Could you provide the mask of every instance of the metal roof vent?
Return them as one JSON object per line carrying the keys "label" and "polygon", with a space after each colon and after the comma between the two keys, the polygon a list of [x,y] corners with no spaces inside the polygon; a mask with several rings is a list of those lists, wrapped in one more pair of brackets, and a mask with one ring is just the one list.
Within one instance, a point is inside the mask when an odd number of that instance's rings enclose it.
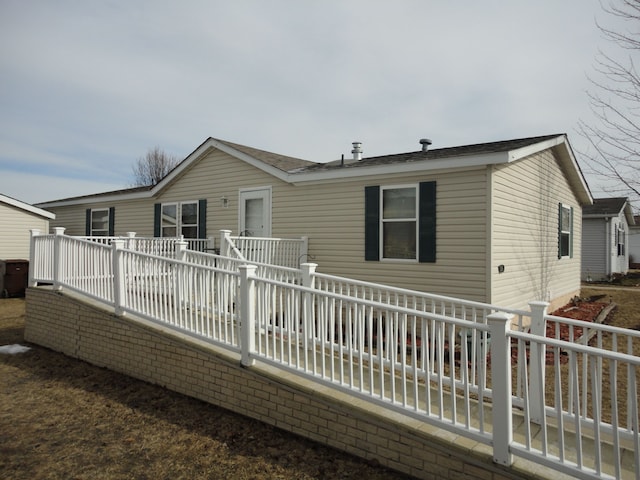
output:
{"label": "metal roof vent", "polygon": [[362,159],[362,148],[361,150],[362,143],[357,141],[353,142],[352,141],[353,148],[351,152],[353,155],[353,160],[354,160],[358,161]]}
{"label": "metal roof vent", "polygon": [[433,142],[429,139],[425,138],[422,139],[421,138],[419,142],[422,146],[422,151],[425,152],[429,149],[428,148],[432,143]]}

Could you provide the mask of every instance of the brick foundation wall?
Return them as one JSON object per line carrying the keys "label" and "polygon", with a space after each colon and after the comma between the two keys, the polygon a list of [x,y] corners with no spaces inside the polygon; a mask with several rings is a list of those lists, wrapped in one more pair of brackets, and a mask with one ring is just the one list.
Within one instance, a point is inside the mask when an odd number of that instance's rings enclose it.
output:
{"label": "brick foundation wall", "polygon": [[374,459],[383,465],[422,479],[456,479],[487,480],[564,478],[556,472],[541,473],[545,469],[520,459],[509,469],[493,464],[491,448],[408,417],[386,411],[374,404],[348,396],[331,388],[313,383],[298,376],[261,364],[248,368],[242,367],[238,355],[149,322],[131,317],[119,317],[104,306],[44,287],[28,288],[26,297],[27,315],[25,340],[91,363],[116,371],[216,405],[366,459]]}

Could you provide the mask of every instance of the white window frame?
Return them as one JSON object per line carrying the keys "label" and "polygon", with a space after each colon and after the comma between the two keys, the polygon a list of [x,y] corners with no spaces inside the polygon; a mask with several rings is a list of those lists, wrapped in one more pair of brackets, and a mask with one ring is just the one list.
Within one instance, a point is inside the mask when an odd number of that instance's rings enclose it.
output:
{"label": "white window frame", "polygon": [[[199,201],[184,201],[182,202],[167,202],[161,204],[160,213],[160,236],[165,238],[164,229],[167,228],[171,228],[173,225],[165,225],[164,218],[164,209],[168,206],[176,206],[176,221],[175,225],[176,231],[176,237],[182,236],[185,238],[199,238],[200,231],[199,220]],[[188,204],[195,204],[196,208],[196,224],[182,224],[182,210],[183,206]],[[196,237],[185,237],[182,229],[186,227],[196,227]]]}
{"label": "white window frame", "polygon": [[[399,185],[390,185],[380,186],[380,202],[379,211],[380,231],[379,233],[380,237],[379,241],[380,247],[380,260],[386,261],[414,263],[418,262],[419,256],[419,193],[420,193],[419,184],[403,184]],[[415,226],[415,254],[414,258],[385,257],[385,252],[384,231],[385,225],[399,222],[414,222]],[[414,217],[391,218],[387,219],[384,218],[384,195],[386,190],[397,190],[400,189],[413,189],[415,193],[415,198]]]}
{"label": "white window frame", "polygon": [[[109,236],[110,212],[109,208],[100,208],[96,209],[91,209],[90,228],[90,236]],[[97,212],[103,213],[101,212],[106,212],[106,223],[105,228],[94,228],[94,213],[99,213]],[[101,231],[103,233],[97,233]]]}
{"label": "white window frame", "polygon": [[[559,256],[560,259],[564,259],[571,258],[572,242],[573,242],[572,227],[573,220],[572,215],[572,207],[568,205],[561,204],[560,224],[559,228],[560,232],[560,245],[558,246],[560,255]],[[566,256],[562,250],[562,239],[565,235],[568,237],[567,249]],[[568,211],[569,219],[568,225],[564,225],[563,219],[565,210]]]}
{"label": "white window frame", "polygon": [[625,242],[625,232],[624,227],[621,223],[617,228],[616,232],[617,254],[619,256],[625,256],[626,245]]}

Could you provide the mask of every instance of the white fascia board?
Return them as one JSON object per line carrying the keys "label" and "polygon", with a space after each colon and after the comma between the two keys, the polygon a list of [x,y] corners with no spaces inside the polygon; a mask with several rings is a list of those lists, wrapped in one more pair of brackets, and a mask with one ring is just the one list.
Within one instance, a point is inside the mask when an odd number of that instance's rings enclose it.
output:
{"label": "white fascia board", "polygon": [[61,207],[79,205],[100,203],[132,200],[151,197],[149,189],[148,191],[130,193],[116,194],[111,193],[99,194],[89,197],[82,197],[73,199],[47,202],[39,203],[38,205],[45,208]]}
{"label": "white fascia board", "polygon": [[254,158],[227,145],[215,141],[215,147],[224,152],[246,162],[247,163],[271,175],[284,181],[287,181],[289,174],[286,172]]}
{"label": "white fascia board", "polygon": [[553,138],[517,149],[513,150],[509,152],[509,162],[513,162],[542,151],[548,149],[561,146],[565,155],[560,155],[560,161],[564,163],[566,168],[566,172],[570,182],[575,185],[582,204],[590,205],[594,203],[591,193],[566,136],[567,135],[559,135]]}
{"label": "white fascia board", "polygon": [[280,170],[250,156],[212,138],[211,137],[193,152],[160,182],[150,190],[150,195],[155,196],[168,185],[194,162],[202,156],[205,152],[211,148],[215,148],[247,163],[269,174],[282,180],[287,181],[287,173]]}
{"label": "white fascia board", "polygon": [[336,180],[359,177],[434,171],[464,168],[475,168],[492,164],[506,163],[508,159],[506,152],[501,152],[489,154],[474,155],[408,162],[403,164],[393,163],[381,165],[370,166],[335,168],[326,171],[289,174],[286,181],[293,184],[298,184]]}
{"label": "white fascia board", "polygon": [[565,143],[565,135],[558,135],[560,136],[543,141],[539,142],[517,149],[509,151],[509,162],[516,161],[542,151],[556,146]]}
{"label": "white fascia board", "polygon": [[0,194],[0,202],[5,203],[12,206],[46,218],[51,219],[55,219],[55,214],[42,209],[4,195]]}

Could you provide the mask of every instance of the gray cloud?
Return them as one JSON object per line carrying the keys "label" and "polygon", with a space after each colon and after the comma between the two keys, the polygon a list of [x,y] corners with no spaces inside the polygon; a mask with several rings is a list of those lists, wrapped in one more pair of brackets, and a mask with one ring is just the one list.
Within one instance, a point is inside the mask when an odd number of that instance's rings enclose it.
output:
{"label": "gray cloud", "polygon": [[[59,2],[0,0],[0,190],[28,201],[52,199],[77,193],[73,188],[125,186],[129,180],[132,162],[156,144],[179,156],[186,156],[209,135],[316,161],[329,161],[349,152],[353,139],[364,142],[365,156],[419,149],[418,138],[428,136],[436,147],[567,131],[574,147],[582,142],[574,132],[578,119],[590,117],[585,91],[589,87],[586,78],[601,40],[593,18],[601,13],[598,1],[480,2],[369,1],[224,1]],[[33,186],[55,170],[56,178],[68,178],[63,191],[43,199]],[[21,186],[8,182],[9,173],[34,180]]]}

